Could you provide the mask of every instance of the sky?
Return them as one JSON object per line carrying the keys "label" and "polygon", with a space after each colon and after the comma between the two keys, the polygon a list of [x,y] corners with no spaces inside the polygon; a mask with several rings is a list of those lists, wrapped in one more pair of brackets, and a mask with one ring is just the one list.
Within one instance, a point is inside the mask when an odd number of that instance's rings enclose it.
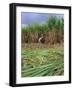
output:
{"label": "sky", "polygon": [[26,12],[22,12],[21,15],[21,22],[22,26],[25,26],[31,23],[44,23],[47,19],[49,16],[56,16],[60,18],[63,18],[65,16],[62,14],[58,14],[46,13],[38,13]]}

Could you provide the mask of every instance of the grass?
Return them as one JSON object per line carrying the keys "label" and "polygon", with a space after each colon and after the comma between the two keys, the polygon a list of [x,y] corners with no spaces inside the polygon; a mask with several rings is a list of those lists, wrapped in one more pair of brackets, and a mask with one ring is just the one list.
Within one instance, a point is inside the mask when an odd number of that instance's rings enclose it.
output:
{"label": "grass", "polygon": [[21,72],[21,76],[24,77],[32,77],[37,76],[35,77],[42,76],[59,76],[64,74],[64,52],[63,48],[55,48],[57,49],[53,48],[46,48],[48,49],[44,48],[39,48],[41,49],[37,48],[35,49],[22,49],[22,51],[21,55],[22,59],[21,58],[22,62],[21,60],[22,64],[21,62],[22,66],[21,64],[22,67],[21,70],[22,68]]}

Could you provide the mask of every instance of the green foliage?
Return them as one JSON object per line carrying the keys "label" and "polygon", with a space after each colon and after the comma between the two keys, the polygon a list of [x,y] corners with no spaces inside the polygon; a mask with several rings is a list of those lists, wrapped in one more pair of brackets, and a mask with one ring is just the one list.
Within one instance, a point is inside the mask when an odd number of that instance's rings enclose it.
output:
{"label": "green foliage", "polygon": [[54,49],[50,48],[52,49],[34,49],[36,50],[32,49],[33,50],[29,49],[22,50],[22,59],[23,57],[22,61],[23,59],[22,64],[22,72],[21,73],[22,77],[26,77],[41,76],[55,76],[56,75],[57,76],[65,74],[64,73],[64,50],[62,49]]}
{"label": "green foliage", "polygon": [[65,30],[63,29],[64,27],[64,19],[63,18],[59,18],[55,16],[53,16],[49,17],[49,19],[47,21],[48,26],[50,30],[54,29],[61,30]]}
{"label": "green foliage", "polygon": [[43,24],[38,23],[28,24],[28,26],[22,28],[22,32],[43,32],[48,31],[53,29],[64,30],[64,20],[65,19],[54,16],[50,16],[52,17],[49,17],[47,21]]}
{"label": "green foliage", "polygon": [[54,17],[53,16],[49,17],[49,19],[47,21],[48,26],[50,30],[51,30],[56,27],[57,21],[57,17]]}

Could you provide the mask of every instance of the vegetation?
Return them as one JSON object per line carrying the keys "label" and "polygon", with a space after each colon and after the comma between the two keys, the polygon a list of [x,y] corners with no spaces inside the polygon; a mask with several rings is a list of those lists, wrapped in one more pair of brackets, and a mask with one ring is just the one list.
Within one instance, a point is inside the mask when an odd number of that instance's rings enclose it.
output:
{"label": "vegetation", "polygon": [[28,26],[22,28],[22,32],[39,32],[37,31],[41,32],[50,31],[53,29],[59,29],[63,30],[64,24],[64,19],[63,18],[59,18],[55,16],[51,16],[51,18],[50,16],[46,22],[42,24],[38,23],[28,24]]}
{"label": "vegetation", "polygon": [[[21,53],[21,76],[24,77],[42,76],[56,76],[63,75],[64,73],[64,51],[63,47],[64,39],[63,41],[64,37],[64,20],[65,19],[54,16],[52,16],[48,18],[46,22],[42,24],[40,23],[29,24],[28,26],[22,28],[22,45],[21,50],[22,48]],[[42,34],[45,40],[45,42],[44,43],[40,43],[39,44],[38,39],[42,36]]]}
{"label": "vegetation", "polygon": [[23,59],[22,64],[22,77],[26,76],[30,76],[28,77],[33,76],[52,76],[56,75],[57,76],[65,74],[64,73],[64,61],[63,60],[64,56],[63,49],[55,49],[49,48],[51,49],[36,49],[35,51],[33,48],[31,52],[31,49],[26,49],[22,50],[22,61]]}
{"label": "vegetation", "polygon": [[30,24],[27,26],[22,28],[22,43],[25,43],[23,42],[28,43],[33,43],[31,42],[36,43],[38,42],[38,39],[41,35],[42,33],[45,39],[45,43],[54,44],[55,43],[59,43],[63,42],[64,28],[64,20],[65,19],[54,16],[52,16],[50,17],[49,18],[45,23],[41,24],[38,23]]}

